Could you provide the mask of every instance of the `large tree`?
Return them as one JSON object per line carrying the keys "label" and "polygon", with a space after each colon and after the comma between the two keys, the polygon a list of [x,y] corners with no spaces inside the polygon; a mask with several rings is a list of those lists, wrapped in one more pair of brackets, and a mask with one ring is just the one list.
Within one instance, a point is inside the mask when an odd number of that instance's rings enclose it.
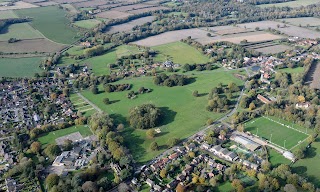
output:
{"label": "large tree", "polygon": [[135,128],[142,129],[146,129],[155,127],[160,124],[161,118],[161,113],[160,109],[156,108],[153,104],[143,104],[143,105],[135,107],[130,110],[130,118],[129,116],[130,125]]}

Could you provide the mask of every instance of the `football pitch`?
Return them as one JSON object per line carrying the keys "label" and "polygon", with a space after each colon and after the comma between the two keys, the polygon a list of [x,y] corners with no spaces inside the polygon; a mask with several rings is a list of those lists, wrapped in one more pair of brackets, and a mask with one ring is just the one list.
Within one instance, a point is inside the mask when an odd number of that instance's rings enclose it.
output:
{"label": "football pitch", "polygon": [[273,117],[260,117],[250,121],[245,124],[245,131],[248,131],[255,135],[257,135],[261,138],[265,139],[278,146],[286,149],[291,150],[298,146],[300,143],[304,142],[311,132],[311,131],[306,129],[302,127],[280,119]]}

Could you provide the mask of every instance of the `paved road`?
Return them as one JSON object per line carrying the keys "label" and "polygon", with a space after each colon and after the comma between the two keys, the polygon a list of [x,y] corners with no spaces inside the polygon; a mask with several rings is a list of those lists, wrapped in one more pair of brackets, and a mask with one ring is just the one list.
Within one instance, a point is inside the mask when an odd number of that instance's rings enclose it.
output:
{"label": "paved road", "polygon": [[76,92],[79,97],[80,97],[95,109],[99,112],[103,112],[99,107],[94,104],[82,95],[81,93],[77,92]]}

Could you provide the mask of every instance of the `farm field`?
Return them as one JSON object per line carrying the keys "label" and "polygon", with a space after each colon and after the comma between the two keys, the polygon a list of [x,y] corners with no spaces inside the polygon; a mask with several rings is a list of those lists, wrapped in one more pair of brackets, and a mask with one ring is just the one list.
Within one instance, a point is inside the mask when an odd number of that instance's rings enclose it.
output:
{"label": "farm field", "polygon": [[248,30],[243,28],[232,26],[228,25],[230,26],[217,26],[215,27],[203,28],[209,31],[223,36],[224,35],[234,34],[248,32],[252,31],[253,30]]}
{"label": "farm field", "polygon": [[311,17],[299,17],[301,18],[297,18],[281,19],[288,23],[296,26],[301,26],[305,27],[309,25],[309,26],[313,27],[316,26],[320,26],[320,20],[319,18]]}
{"label": "farm field", "polygon": [[153,16],[147,16],[149,17],[145,17],[133,20],[129,22],[117,25],[112,26],[107,29],[106,32],[106,33],[110,34],[118,32],[129,31],[133,29],[133,27],[134,27],[138,25],[142,25],[148,22],[152,22],[153,21],[155,17]]}
{"label": "farm field", "polygon": [[47,2],[42,2],[35,3],[33,4],[37,5],[41,7],[50,6],[57,5],[57,3],[52,1],[45,1]]}
{"label": "farm field", "polygon": [[271,34],[272,33],[268,33],[261,31],[256,31],[250,32],[250,31],[245,33],[241,33],[230,35],[225,35],[221,37],[216,37],[215,42],[220,41],[226,41],[231,42],[236,44],[240,44],[241,41],[246,40],[249,42],[256,42],[274,40],[284,38],[283,36]]}
{"label": "farm field", "polygon": [[320,64],[318,61],[317,63],[311,66],[309,71],[308,72],[307,77],[305,83],[306,84],[310,86],[311,88],[315,88],[320,89],[320,78],[318,78],[320,74]]}
{"label": "farm field", "polygon": [[73,133],[78,132],[84,137],[92,135],[92,133],[89,127],[88,126],[80,125],[78,126],[74,126],[67,128],[54,131],[51,132],[43,135],[44,136],[39,137],[38,140],[42,145],[52,144],[55,143],[55,139],[56,139],[63,136]]}
{"label": "farm field", "polygon": [[[308,133],[305,133],[306,130],[304,128],[285,121],[284,120],[280,120],[274,117],[267,117],[281,123],[285,125],[274,122],[270,120],[265,117],[259,117],[261,118],[257,118],[250,121],[245,124],[245,130],[250,132],[253,134],[257,134],[258,136],[270,141],[281,147],[288,149],[286,150],[291,150],[297,146],[300,142],[302,142],[309,136]],[[289,126],[294,128],[294,129],[286,127],[287,126]],[[284,141],[284,137],[285,135],[285,139]]]}
{"label": "farm field", "polygon": [[42,71],[39,67],[39,65],[43,59],[42,57],[35,57],[31,58],[20,58],[16,59],[8,58],[0,58],[0,77],[33,77],[35,73],[38,73]]}
{"label": "farm field", "polygon": [[15,2],[13,6],[0,6],[0,11],[14,10],[23,9],[34,8],[39,6],[37,6],[26,2],[20,1],[16,1],[18,2]]}
{"label": "farm field", "polygon": [[[249,29],[254,29],[257,27],[261,28],[259,29],[267,30],[270,26],[270,28],[275,29],[289,36],[295,36],[303,38],[308,38],[315,39],[320,37],[320,32],[296,26],[295,26],[288,24],[284,24],[280,22],[272,21],[259,21],[261,22],[256,22],[248,23],[238,24],[239,27],[241,27]],[[286,27],[283,26],[286,25]],[[279,25],[279,29],[278,27]]]}
{"label": "farm field", "polygon": [[[283,38],[283,36],[275,35],[261,31],[248,31],[244,33],[232,34],[226,35],[222,35],[214,34],[210,37],[207,36],[208,31],[201,29],[185,29],[183,30],[171,31],[150,37],[134,42],[134,44],[145,46],[155,46],[175,42],[188,37],[189,36],[196,41],[204,45],[209,43],[221,41],[227,41],[238,44],[245,39],[249,42],[256,42],[274,40]],[[224,26],[222,27],[228,28],[228,26]]]}
{"label": "farm field", "polygon": [[293,171],[299,174],[300,175],[307,177],[311,182],[315,183],[317,187],[320,187],[320,167],[314,165],[318,165],[318,163],[320,159],[320,142],[318,137],[316,140],[316,141],[311,144],[311,149],[310,147],[307,151],[306,157],[300,160],[293,164]]}
{"label": "farm field", "polygon": [[198,41],[204,44],[212,42],[215,38],[216,37],[208,37],[207,34],[208,32],[204,30],[198,29],[182,29],[184,30],[171,31],[167,32],[157,35],[133,42],[133,44],[135,44],[143,46],[156,46],[174,42],[179,41],[186,38],[190,36],[197,41]]}
{"label": "farm field", "polygon": [[29,39],[44,38],[42,34],[38,31],[33,28],[27,23],[16,23],[18,24],[14,24],[10,25],[2,30],[1,32],[0,30],[0,41],[6,41],[10,39],[10,38],[25,39]]}
{"label": "farm field", "polygon": [[[122,80],[116,83],[129,83],[133,85],[132,90],[137,91],[141,86],[154,90],[150,93],[139,95],[136,99],[132,100],[127,98],[127,94],[129,91],[110,93],[102,93],[95,95],[89,90],[81,92],[83,95],[100,108],[113,116],[117,119],[123,120],[128,117],[129,109],[133,107],[146,103],[151,103],[161,108],[165,115],[165,119],[162,126],[159,127],[163,132],[152,140],[146,139],[146,130],[137,130],[127,127],[123,134],[125,141],[129,142],[127,145],[137,161],[141,163],[149,160],[163,151],[169,138],[174,137],[186,138],[196,132],[204,126],[207,119],[210,118],[216,119],[222,116],[222,113],[214,113],[206,111],[206,106],[208,102],[207,96],[196,97],[192,96],[192,91],[197,90],[201,93],[208,93],[209,90],[220,83],[227,84],[234,81],[237,85],[242,85],[242,81],[236,78],[230,73],[218,71],[212,71],[209,73],[195,75],[191,77],[197,78],[195,82],[181,87],[172,87],[156,86],[152,81],[152,77],[143,77],[126,80]],[[160,146],[162,146],[160,151],[153,151],[149,150],[149,146],[152,141],[157,141]],[[106,106],[103,102],[103,98],[109,98],[112,104]],[[195,113],[194,109],[198,111]]]}
{"label": "farm field", "polygon": [[77,8],[84,8],[91,7],[93,8],[98,6],[107,4],[109,3],[108,1],[100,0],[94,0],[90,1],[85,1],[81,2],[73,3],[73,6]]}
{"label": "farm field", "polygon": [[125,18],[133,14],[127,13],[126,13],[118,11],[114,11],[110,10],[112,11],[107,11],[101,12],[97,14],[96,13],[96,17],[109,19],[120,19]]}
{"label": "farm field", "polygon": [[74,13],[78,13],[78,11],[73,5],[69,4],[62,4],[60,5],[69,11],[69,12]]}
{"label": "farm field", "polygon": [[9,43],[6,41],[4,41],[0,42],[0,49],[2,52],[9,53],[27,53],[25,52],[31,53],[36,52],[43,53],[41,52],[49,53],[58,51],[65,47],[65,45],[56,43],[51,41],[47,39],[33,39],[29,40],[25,40],[19,41],[15,43]]}
{"label": "farm field", "polygon": [[95,27],[102,22],[96,19],[89,19],[87,20],[83,20],[77,21],[73,24],[75,25],[82,28],[91,29]]}
{"label": "farm field", "polygon": [[11,10],[8,11],[0,11],[0,19],[17,18],[19,17]]}
{"label": "farm field", "polygon": [[290,47],[286,45],[274,45],[265,47],[257,48],[253,49],[256,50],[258,52],[260,52],[266,54],[273,54],[277,53],[284,52],[287,50],[292,50],[293,48],[294,47]]}
{"label": "farm field", "polygon": [[158,7],[151,7],[139,9],[127,11],[127,13],[138,14],[139,14],[152,11],[166,10],[170,9],[169,8],[161,6],[156,6]]}
{"label": "farm field", "polygon": [[272,6],[281,7],[294,7],[307,6],[312,4],[316,4],[319,3],[319,0],[294,0],[296,1],[291,1],[283,3],[266,4],[259,5],[257,6],[262,8],[269,7],[274,7]]}
{"label": "farm field", "polygon": [[101,75],[106,75],[110,73],[109,64],[115,63],[116,61],[117,56],[115,51],[113,50],[103,55],[94,57],[81,61],[81,64],[88,64],[88,65],[92,70],[93,73],[98,76]]}
{"label": "farm field", "polygon": [[31,9],[17,10],[16,13],[21,17],[32,17],[33,19],[31,23],[30,23],[34,28],[38,30],[46,37],[51,40],[59,43],[70,44],[78,39],[76,29],[72,28],[73,27],[68,26],[68,20],[65,16],[66,13],[61,9],[55,6],[50,6],[52,7],[43,7],[35,9]]}
{"label": "farm field", "polygon": [[179,41],[177,42],[172,43],[156,46],[151,48],[154,50],[158,53],[155,59],[155,61],[164,62],[167,60],[167,56],[169,56],[169,59],[178,64],[192,64],[196,63],[197,64],[201,64],[209,62],[209,58],[203,54],[193,47],[189,45]]}
{"label": "farm field", "polygon": [[117,7],[112,9],[112,11],[117,11],[126,12],[132,10],[137,10],[150,7],[154,6],[155,5],[145,4],[134,4],[132,5],[128,5]]}

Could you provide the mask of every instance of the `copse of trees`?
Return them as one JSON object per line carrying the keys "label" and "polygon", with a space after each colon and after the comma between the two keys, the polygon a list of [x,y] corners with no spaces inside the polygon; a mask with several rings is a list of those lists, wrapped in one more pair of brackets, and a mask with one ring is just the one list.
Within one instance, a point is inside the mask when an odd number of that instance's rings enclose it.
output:
{"label": "copse of trees", "polygon": [[180,86],[187,85],[190,81],[190,80],[187,76],[175,74],[169,76],[163,73],[161,75],[155,76],[153,80],[154,84],[164,86],[171,87],[176,86]]}
{"label": "copse of trees", "polygon": [[162,117],[161,110],[154,105],[152,104],[142,104],[144,105],[133,107],[134,108],[130,109],[129,114],[130,112],[129,121],[131,126],[138,129],[145,129],[152,128],[157,126],[161,123]]}
{"label": "copse of trees", "polygon": [[91,48],[89,48],[84,50],[84,55],[87,57],[97,56],[103,54],[105,50],[103,46],[101,45],[97,45],[99,46],[95,46]]}
{"label": "copse of trees", "polygon": [[105,84],[104,87],[105,91],[109,93],[112,92],[119,92],[129,90],[131,89],[131,84],[114,84],[116,85],[112,84]]}

